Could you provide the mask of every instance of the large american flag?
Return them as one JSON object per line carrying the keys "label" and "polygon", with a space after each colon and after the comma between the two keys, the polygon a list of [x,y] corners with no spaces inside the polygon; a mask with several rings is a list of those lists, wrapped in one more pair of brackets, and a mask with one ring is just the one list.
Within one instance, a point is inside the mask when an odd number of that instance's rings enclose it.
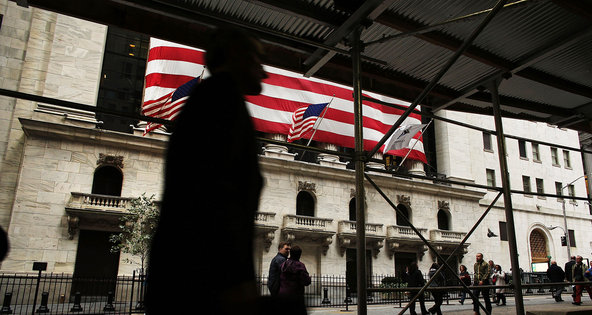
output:
{"label": "large american flag", "polygon": [[[306,78],[301,74],[269,66],[263,67],[269,77],[263,81],[263,89],[260,95],[246,97],[246,102],[256,130],[267,133],[276,133],[288,135],[293,124],[293,116],[297,110],[310,105],[331,102],[315,132],[314,141],[330,143],[340,146],[351,148],[355,148],[353,102],[353,88],[316,78]],[[143,113],[146,105],[173,91],[179,86],[200,75],[204,68],[204,51],[197,49],[161,40],[151,39],[151,47],[149,52]],[[364,100],[362,105],[364,150],[371,151],[402,114],[401,110]],[[407,159],[417,160],[427,163],[421,138],[419,133],[411,140],[406,148],[388,151],[387,155],[404,156],[409,152]],[[409,107],[408,102],[370,92],[363,92],[367,96],[385,102]],[[421,116],[413,113],[403,121],[403,125],[421,124]],[[309,139],[313,132],[301,135],[305,139]],[[209,75],[207,69],[201,77],[205,79]],[[157,83],[157,75],[161,83]]]}

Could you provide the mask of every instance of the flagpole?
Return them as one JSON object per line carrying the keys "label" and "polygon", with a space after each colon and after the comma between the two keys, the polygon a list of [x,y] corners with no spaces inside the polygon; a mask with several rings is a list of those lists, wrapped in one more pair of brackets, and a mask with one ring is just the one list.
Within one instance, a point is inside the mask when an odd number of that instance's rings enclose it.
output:
{"label": "flagpole", "polygon": [[[397,172],[413,149],[414,148],[418,141],[416,140],[405,156],[399,164],[395,170],[395,172]],[[425,127],[421,129],[420,133],[420,137],[422,136],[424,132],[429,126],[432,123],[433,119],[433,117]]]}
{"label": "flagpole", "polygon": [[[315,125],[313,125],[313,133],[310,138],[307,144],[307,146],[309,146],[316,132],[322,121],[332,102],[334,98],[334,94],[333,96],[323,111],[322,115],[320,117],[315,123]],[[316,125],[316,129],[315,127]]]}

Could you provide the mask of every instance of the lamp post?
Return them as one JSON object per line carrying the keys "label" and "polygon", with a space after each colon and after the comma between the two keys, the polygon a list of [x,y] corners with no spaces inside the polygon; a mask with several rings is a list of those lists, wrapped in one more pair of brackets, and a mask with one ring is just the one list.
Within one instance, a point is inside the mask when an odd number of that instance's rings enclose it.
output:
{"label": "lamp post", "polygon": [[[562,230],[564,233],[564,235],[566,242],[567,249],[568,259],[571,257],[569,240],[569,236],[567,230],[560,226],[549,226],[548,229],[551,230],[558,228],[562,229]],[[564,214],[564,218],[565,220],[565,216]],[[565,212],[564,213],[565,215]]]}
{"label": "lamp post", "polygon": [[[565,202],[565,198],[562,198],[562,206],[564,225],[564,233],[566,241],[566,245],[567,249],[568,259],[570,259],[571,255],[570,246],[571,242],[570,241],[569,231],[567,225],[566,213]],[[571,182],[565,186],[561,187],[560,193],[563,197],[563,190],[578,180],[582,178],[587,176],[589,174],[584,174],[575,179]]]}

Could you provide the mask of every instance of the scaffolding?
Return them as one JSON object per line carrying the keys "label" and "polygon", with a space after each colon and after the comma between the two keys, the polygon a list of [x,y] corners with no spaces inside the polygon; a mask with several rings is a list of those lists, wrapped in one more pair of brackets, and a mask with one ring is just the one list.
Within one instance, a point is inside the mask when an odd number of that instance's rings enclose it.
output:
{"label": "scaffolding", "polygon": [[[521,279],[518,258],[515,228],[512,204],[512,193],[518,193],[562,198],[560,195],[510,190],[508,167],[506,157],[505,138],[526,139],[504,134],[498,87],[508,74],[518,71],[531,62],[548,54],[555,48],[581,37],[583,34],[576,34],[551,47],[531,56],[522,66],[506,71],[499,71],[471,85],[473,89],[481,88],[486,89],[491,93],[491,104],[496,130],[490,130],[441,117],[434,114],[416,109],[446,73],[465,52],[495,16],[505,7],[509,6],[506,0],[500,0],[489,10],[457,19],[452,19],[436,25],[365,43],[361,42],[360,35],[364,27],[364,19],[378,8],[384,8],[389,1],[374,0],[365,2],[356,12],[360,16],[352,16],[331,36],[336,39],[322,44],[312,41],[303,42],[318,49],[305,64],[311,66],[305,75],[309,76],[322,67],[327,58],[322,58],[322,52],[326,52],[331,56],[336,54],[349,55],[351,60],[353,91],[355,151],[353,155],[340,152],[262,138],[258,141],[278,144],[296,149],[331,154],[350,159],[355,167],[356,223],[359,228],[365,226],[365,182],[369,183],[404,220],[437,258],[443,263],[436,272],[436,275],[447,269],[453,274],[458,276],[455,270],[450,266],[449,261],[457,253],[462,250],[464,244],[484,219],[499,199],[503,197],[513,279]],[[448,259],[444,259],[430,243],[373,180],[371,173],[386,173],[396,178],[401,175],[387,170],[368,167],[368,162],[377,161],[373,156],[394,132],[411,113],[417,113],[429,117],[496,135],[499,161],[502,180],[501,188],[455,181],[447,179],[437,179],[441,182],[497,191],[496,196],[455,249]],[[380,63],[380,61],[363,56],[362,53],[366,47],[404,37],[427,32],[442,24],[458,22],[459,19],[470,19],[485,16],[429,83],[407,108],[391,104],[362,95],[361,73],[363,60]],[[405,110],[395,123],[372,150],[368,152],[363,150],[363,122],[362,103],[365,100]],[[102,113],[168,125],[172,125],[170,121],[134,114],[118,112],[92,106],[10,90],[0,89],[0,95],[50,104],[97,113]],[[366,263],[365,259],[366,241],[356,241],[357,259],[357,288],[358,314],[367,315],[367,292],[381,290],[366,288]],[[515,295],[516,314],[525,314],[522,292],[523,284],[519,281],[513,281],[512,285],[505,286],[512,289]],[[401,315],[428,287],[434,278],[433,276],[400,312]],[[348,38],[349,50],[336,48],[337,39]],[[269,30],[256,29],[280,38],[295,39],[283,34]],[[356,229],[357,240],[364,240],[366,236],[364,227]],[[434,180],[430,177],[405,173],[405,177]],[[213,19],[219,24],[236,23],[222,18]],[[130,6],[149,6],[135,2],[119,1]],[[474,300],[473,292],[463,282],[459,281]],[[590,153],[580,148],[565,148],[576,151]],[[585,197],[574,197],[572,199],[591,200]],[[253,30],[252,25],[238,25]],[[590,29],[586,29],[581,33],[589,35]],[[481,309],[488,313],[484,306],[478,302]],[[541,141],[532,141],[543,144],[549,144]],[[159,11],[153,7],[148,7],[153,11]],[[446,108],[448,103],[439,108]],[[44,1],[29,1],[32,3]]]}

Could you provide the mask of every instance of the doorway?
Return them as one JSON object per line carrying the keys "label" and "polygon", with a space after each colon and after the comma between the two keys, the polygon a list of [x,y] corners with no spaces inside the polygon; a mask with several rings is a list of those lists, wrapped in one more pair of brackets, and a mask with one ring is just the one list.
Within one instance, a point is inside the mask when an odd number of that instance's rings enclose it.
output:
{"label": "doorway", "polygon": [[[350,290],[352,296],[356,294],[357,290],[357,252],[356,248],[346,248],[346,283]],[[372,270],[372,257],[371,250],[366,250],[366,274],[367,284],[371,284]]]}
{"label": "doorway", "polygon": [[393,255],[395,256],[394,260],[395,266],[395,276],[401,280],[404,273],[405,275],[406,269],[412,262],[416,262],[417,260],[417,254],[415,253],[401,252],[397,252]]}
{"label": "doorway", "polygon": [[110,291],[115,293],[115,288],[119,264],[120,252],[111,252],[111,248],[114,244],[110,242],[109,237],[113,233],[109,232],[86,230],[80,230],[72,287],[72,295],[79,291],[82,296],[89,297],[107,296]]}

